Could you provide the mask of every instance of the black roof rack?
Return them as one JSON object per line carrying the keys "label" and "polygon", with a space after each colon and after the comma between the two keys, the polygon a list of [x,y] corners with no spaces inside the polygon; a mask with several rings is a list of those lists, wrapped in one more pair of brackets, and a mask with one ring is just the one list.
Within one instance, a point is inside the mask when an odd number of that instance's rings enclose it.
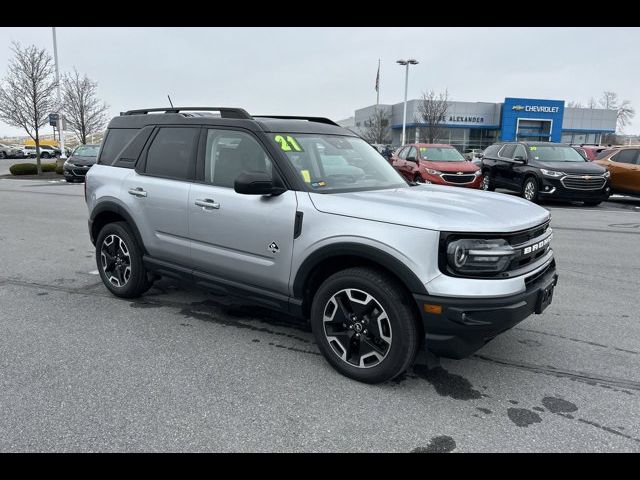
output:
{"label": "black roof rack", "polygon": [[155,108],[131,110],[119,113],[121,116],[136,115],[140,115],[147,114],[151,112],[178,113],[182,111],[219,111],[222,118],[251,119],[251,115],[243,109],[239,108],[219,107],[169,107],[165,108]]}
{"label": "black roof rack", "polygon": [[328,118],[320,117],[293,116],[273,115],[253,115],[253,118],[267,118],[282,119],[289,120],[287,119],[296,120],[308,120],[306,121],[321,123],[340,127],[341,126]]}

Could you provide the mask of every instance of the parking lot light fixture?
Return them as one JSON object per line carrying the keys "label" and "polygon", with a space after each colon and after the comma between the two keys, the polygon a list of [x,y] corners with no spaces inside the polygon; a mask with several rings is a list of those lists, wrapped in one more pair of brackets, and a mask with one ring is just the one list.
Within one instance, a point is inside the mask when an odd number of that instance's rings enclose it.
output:
{"label": "parking lot light fixture", "polygon": [[402,130],[401,145],[405,145],[406,125],[407,101],[408,87],[408,83],[409,65],[415,65],[419,63],[416,59],[409,59],[405,60],[401,59],[395,62],[406,67],[405,80],[404,108],[403,115],[403,123]]}

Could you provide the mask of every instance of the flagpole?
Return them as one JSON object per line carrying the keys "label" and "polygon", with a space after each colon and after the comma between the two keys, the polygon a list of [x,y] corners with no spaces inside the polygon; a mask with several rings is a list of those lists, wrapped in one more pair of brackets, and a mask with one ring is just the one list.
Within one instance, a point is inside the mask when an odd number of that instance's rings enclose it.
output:
{"label": "flagpole", "polygon": [[377,93],[376,106],[376,110],[378,109],[379,103],[379,80],[380,64],[380,60],[379,58],[378,67],[378,83],[376,91]]}

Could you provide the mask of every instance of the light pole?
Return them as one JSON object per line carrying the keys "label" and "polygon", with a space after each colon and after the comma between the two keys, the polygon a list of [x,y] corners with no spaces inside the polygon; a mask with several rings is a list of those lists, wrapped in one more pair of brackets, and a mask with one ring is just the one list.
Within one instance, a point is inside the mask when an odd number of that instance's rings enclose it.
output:
{"label": "light pole", "polygon": [[58,59],[57,50],[56,31],[55,27],[52,27],[53,37],[54,56],[56,77],[57,89],[58,121],[58,129],[60,141],[61,157],[60,155],[61,160],[66,158],[65,147],[64,122],[61,110],[61,94],[59,74]]}
{"label": "light pole", "polygon": [[409,69],[409,65],[415,65],[419,63],[417,60],[413,59],[404,60],[401,59],[396,62],[397,64],[406,66],[405,83],[404,107],[402,132],[401,145],[405,144],[406,121],[407,105],[408,80]]}

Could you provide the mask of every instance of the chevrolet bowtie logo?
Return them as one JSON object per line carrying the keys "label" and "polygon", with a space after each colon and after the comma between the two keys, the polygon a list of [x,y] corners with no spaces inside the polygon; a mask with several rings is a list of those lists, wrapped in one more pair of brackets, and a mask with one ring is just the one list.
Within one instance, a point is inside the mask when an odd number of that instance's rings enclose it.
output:
{"label": "chevrolet bowtie logo", "polygon": [[586,180],[590,179],[592,177],[590,176],[586,175],[588,176],[583,176],[582,178]]}
{"label": "chevrolet bowtie logo", "polygon": [[457,172],[457,175],[463,175],[463,172]]}
{"label": "chevrolet bowtie logo", "polygon": [[514,105],[511,110],[520,111],[525,109],[525,107],[521,105]]}

